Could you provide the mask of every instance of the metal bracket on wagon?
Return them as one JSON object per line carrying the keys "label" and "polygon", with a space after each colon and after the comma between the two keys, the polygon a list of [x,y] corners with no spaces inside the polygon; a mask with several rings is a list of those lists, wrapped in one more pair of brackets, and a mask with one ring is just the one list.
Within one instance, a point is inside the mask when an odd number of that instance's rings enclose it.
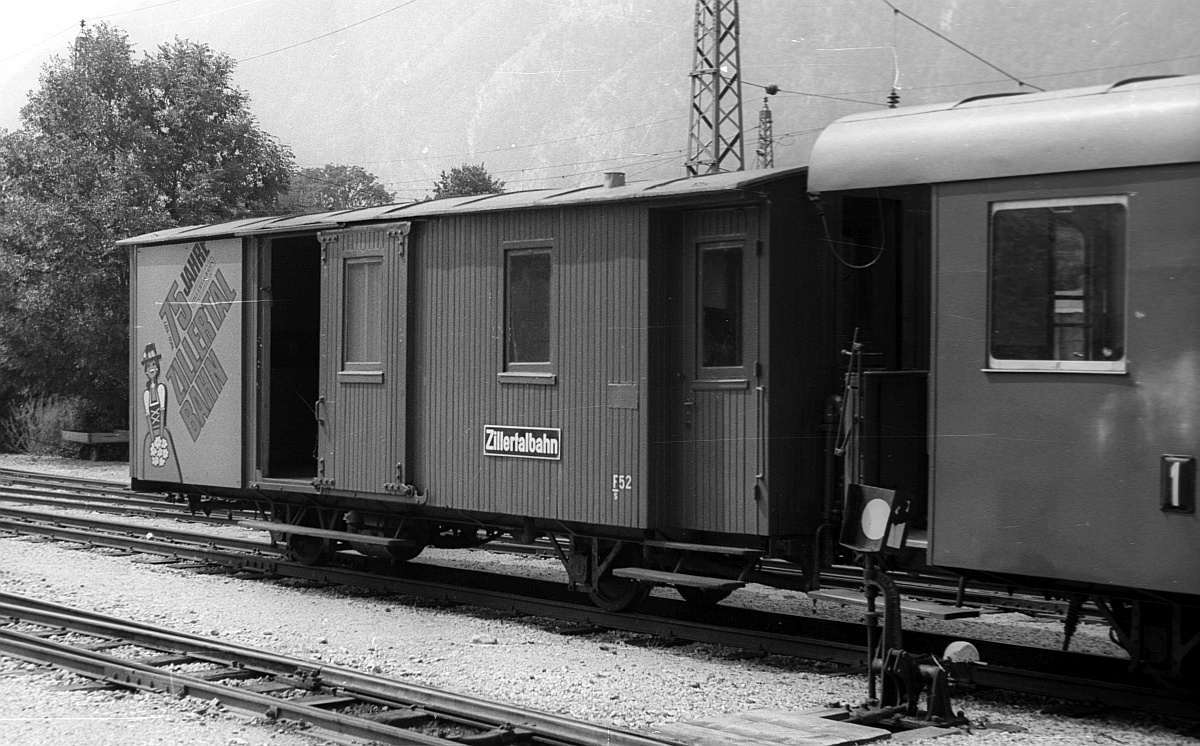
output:
{"label": "metal bracket on wagon", "polygon": [[325,477],[325,459],[320,457],[317,461],[317,476],[311,480],[312,486],[319,491],[328,487],[332,487],[336,484],[334,479]]}
{"label": "metal bracket on wagon", "polygon": [[429,492],[419,492],[416,486],[405,481],[405,471],[402,463],[396,463],[395,470],[395,482],[383,483],[383,489],[388,492],[395,494],[399,497],[408,499],[417,504],[426,504]]}

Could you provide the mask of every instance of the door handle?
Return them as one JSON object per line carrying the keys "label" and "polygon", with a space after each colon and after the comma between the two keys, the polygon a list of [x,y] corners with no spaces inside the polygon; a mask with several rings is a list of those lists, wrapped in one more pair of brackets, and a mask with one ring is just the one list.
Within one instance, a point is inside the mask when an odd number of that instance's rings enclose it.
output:
{"label": "door handle", "polygon": [[695,407],[695,393],[689,390],[684,394],[683,403],[683,423],[685,427],[691,427],[693,423],[693,419]]}
{"label": "door handle", "polygon": [[316,399],[314,407],[314,414],[317,424],[323,426],[325,422],[324,414],[325,400],[323,396]]}

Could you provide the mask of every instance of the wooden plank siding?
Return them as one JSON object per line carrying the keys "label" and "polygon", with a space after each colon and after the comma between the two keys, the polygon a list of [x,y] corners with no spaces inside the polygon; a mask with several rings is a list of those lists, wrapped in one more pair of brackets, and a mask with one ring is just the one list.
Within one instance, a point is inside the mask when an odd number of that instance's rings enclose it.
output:
{"label": "wooden plank siding", "polygon": [[691,495],[677,495],[668,505],[672,521],[668,525],[723,533],[754,534],[759,531],[759,525],[755,501],[755,467],[758,442],[755,389],[752,384],[749,389],[738,391],[717,391],[699,390],[695,392],[695,430],[706,435],[689,449],[694,462],[691,474],[695,475]]}
{"label": "wooden plank siding", "polygon": [[[429,506],[636,528],[646,526],[645,399],[646,318],[645,209],[608,206],[446,217],[421,223],[414,228],[412,300],[414,310],[411,370],[422,372],[411,380],[410,417],[413,478],[418,486],[437,485],[429,493]],[[502,382],[498,375],[503,371],[504,242],[543,242],[551,248],[553,280],[551,342],[552,385]],[[484,456],[484,426],[488,424],[561,428],[562,460],[552,461]],[[609,383],[633,384],[641,400],[637,408],[609,406]],[[612,493],[613,474],[631,476],[634,488]]]}

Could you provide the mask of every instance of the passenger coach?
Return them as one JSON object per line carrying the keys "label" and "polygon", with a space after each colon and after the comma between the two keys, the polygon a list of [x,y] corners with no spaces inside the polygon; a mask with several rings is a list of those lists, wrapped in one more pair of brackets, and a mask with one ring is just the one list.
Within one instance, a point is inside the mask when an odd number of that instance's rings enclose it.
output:
{"label": "passenger coach", "polygon": [[1200,76],[1180,76],[1049,93],[981,97],[967,101],[848,117],[828,127],[812,151],[810,188],[831,204],[922,184],[933,214],[916,218],[928,229],[932,247],[930,301],[932,305],[929,402],[929,563],[972,577],[1053,591],[1076,602],[1096,600],[1134,660],[1167,677],[1200,676],[1200,525],[1196,512],[1196,460],[1200,442]]}

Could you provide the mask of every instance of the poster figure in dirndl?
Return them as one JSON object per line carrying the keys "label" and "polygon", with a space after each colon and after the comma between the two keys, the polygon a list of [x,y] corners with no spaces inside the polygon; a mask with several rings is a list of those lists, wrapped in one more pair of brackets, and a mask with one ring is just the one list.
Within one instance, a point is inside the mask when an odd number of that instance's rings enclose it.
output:
{"label": "poster figure in dirndl", "polygon": [[144,348],[142,363],[147,380],[142,399],[148,429],[143,440],[142,461],[145,479],[182,482],[182,478],[174,443],[166,424],[168,395],[167,388],[159,379],[161,368],[161,357],[153,342]]}

